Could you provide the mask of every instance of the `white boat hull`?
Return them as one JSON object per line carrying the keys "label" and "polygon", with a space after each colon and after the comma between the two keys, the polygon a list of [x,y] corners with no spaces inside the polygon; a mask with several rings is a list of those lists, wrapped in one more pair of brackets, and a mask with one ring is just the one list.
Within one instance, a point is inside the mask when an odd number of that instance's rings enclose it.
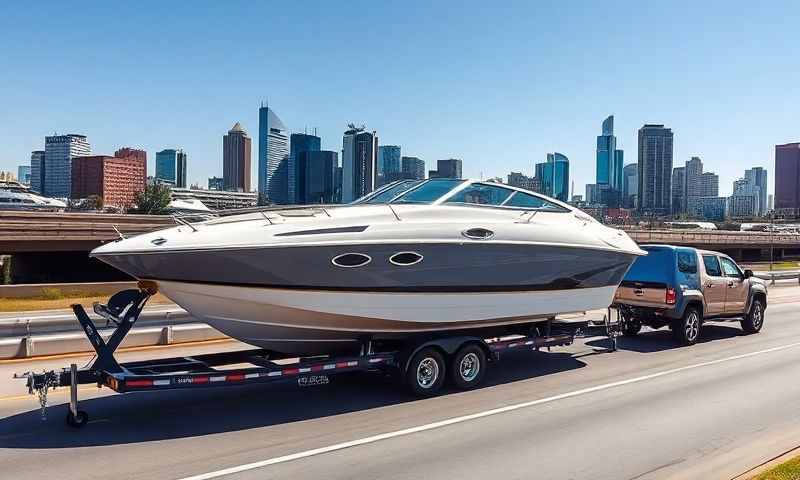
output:
{"label": "white boat hull", "polygon": [[159,281],[159,290],[200,320],[237,339],[261,347],[283,352],[309,354],[330,352],[338,347],[349,348],[367,336],[373,338],[393,338],[423,332],[477,328],[531,322],[567,312],[576,312],[608,307],[616,289],[616,285],[581,289],[578,295],[575,289],[538,291],[459,293],[424,293],[340,291],[265,288],[165,281]]}

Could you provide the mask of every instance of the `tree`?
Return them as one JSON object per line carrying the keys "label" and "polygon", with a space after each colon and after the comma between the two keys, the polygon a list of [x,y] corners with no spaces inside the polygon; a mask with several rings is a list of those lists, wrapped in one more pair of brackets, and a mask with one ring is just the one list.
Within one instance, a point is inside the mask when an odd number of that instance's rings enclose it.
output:
{"label": "tree", "polygon": [[171,201],[171,189],[169,185],[163,184],[154,184],[150,185],[146,185],[143,191],[137,193],[135,199],[135,213],[156,215],[165,214],[168,207]]}
{"label": "tree", "polygon": [[104,200],[102,196],[98,195],[90,195],[86,200],[86,209],[91,210],[102,210],[104,206]]}

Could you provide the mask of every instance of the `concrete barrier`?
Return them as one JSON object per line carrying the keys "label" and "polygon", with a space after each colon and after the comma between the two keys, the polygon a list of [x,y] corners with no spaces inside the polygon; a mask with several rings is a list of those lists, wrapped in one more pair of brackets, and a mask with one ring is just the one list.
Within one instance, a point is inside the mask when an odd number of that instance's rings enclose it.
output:
{"label": "concrete barrier", "polygon": [[136,282],[92,282],[90,283],[64,283],[42,284],[32,284],[0,285],[0,298],[15,298],[46,297],[48,292],[58,290],[62,296],[75,296],[89,293],[109,296],[121,290],[133,288],[136,288]]}
{"label": "concrete barrier", "polygon": [[[64,333],[15,338],[0,339],[0,359],[27,358],[31,357],[72,353],[93,352],[92,347],[85,335],[81,333]],[[121,344],[121,348],[161,345],[168,345],[192,342],[223,339],[230,338],[220,332],[205,324],[194,323],[183,325],[137,328],[131,330]],[[98,329],[106,341],[112,333],[114,329]]]}

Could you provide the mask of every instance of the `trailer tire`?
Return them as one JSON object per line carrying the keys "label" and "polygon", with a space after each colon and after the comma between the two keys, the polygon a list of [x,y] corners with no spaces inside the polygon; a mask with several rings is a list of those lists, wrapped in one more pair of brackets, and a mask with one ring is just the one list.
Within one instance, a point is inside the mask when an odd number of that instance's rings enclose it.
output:
{"label": "trailer tire", "polygon": [[623,315],[622,332],[625,336],[630,337],[637,336],[640,331],[642,327],[642,321],[632,316],[627,315]]}
{"label": "trailer tire", "polygon": [[750,310],[741,322],[742,329],[748,334],[758,333],[763,326],[764,318],[764,308],[761,300],[757,298],[754,298]]}
{"label": "trailer tire", "polygon": [[78,410],[77,415],[73,415],[71,411],[68,411],[66,419],[67,424],[71,427],[76,428],[81,428],[85,426],[88,422],[88,414],[84,411]]}
{"label": "trailer tire", "polygon": [[433,396],[437,394],[443,385],[445,378],[446,366],[444,358],[438,350],[432,347],[425,347],[416,353],[410,361],[405,375],[407,384],[413,393],[420,396]]}
{"label": "trailer tire", "polygon": [[481,382],[485,374],[487,365],[486,355],[483,349],[477,345],[473,343],[462,346],[453,357],[450,367],[449,374],[451,382],[458,388],[464,390],[468,390],[476,388]]}
{"label": "trailer tire", "polygon": [[675,319],[672,324],[672,333],[675,340],[682,345],[694,345],[699,338],[702,324],[702,318],[699,311],[696,307],[690,306],[685,309],[684,314],[681,318]]}

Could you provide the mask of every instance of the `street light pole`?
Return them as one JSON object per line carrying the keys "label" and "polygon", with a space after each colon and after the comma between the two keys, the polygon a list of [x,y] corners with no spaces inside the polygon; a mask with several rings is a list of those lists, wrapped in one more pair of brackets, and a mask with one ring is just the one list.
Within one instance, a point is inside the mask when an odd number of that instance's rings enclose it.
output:
{"label": "street light pole", "polygon": [[770,213],[770,224],[769,229],[770,233],[769,238],[770,236],[770,267],[769,269],[771,273],[773,270],[773,265],[774,243],[773,238],[774,232],[773,234],[774,226],[774,209]]}

